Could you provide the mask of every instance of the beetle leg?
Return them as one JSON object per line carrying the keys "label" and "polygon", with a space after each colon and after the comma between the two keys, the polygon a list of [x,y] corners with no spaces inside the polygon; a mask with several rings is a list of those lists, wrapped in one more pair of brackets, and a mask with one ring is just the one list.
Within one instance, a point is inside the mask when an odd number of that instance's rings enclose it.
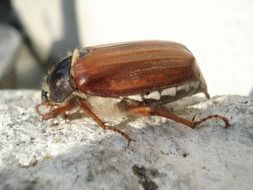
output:
{"label": "beetle leg", "polygon": [[110,130],[116,132],[120,134],[125,138],[126,138],[128,142],[128,147],[131,141],[135,141],[135,140],[131,138],[128,134],[116,128],[109,126],[105,125],[103,121],[94,113],[90,107],[90,106],[87,102],[83,101],[80,100],[79,105],[85,112],[86,113],[92,118],[93,118],[96,123],[105,130]]}
{"label": "beetle leg", "polygon": [[223,120],[225,124],[225,128],[229,127],[230,125],[228,119],[226,117],[216,114],[214,115],[210,115],[206,117],[201,119],[198,121],[192,121],[195,123],[195,127],[199,125],[207,120],[214,118]]}
{"label": "beetle leg", "polygon": [[141,115],[146,116],[155,115],[164,117],[175,121],[183,124],[189,127],[194,128],[195,128],[203,122],[205,121],[213,118],[220,119],[225,122],[225,128],[229,126],[229,122],[228,119],[223,116],[219,115],[211,115],[204,118],[198,121],[192,121],[178,116],[174,114],[163,108],[154,107],[139,105],[141,106],[128,106],[128,112],[133,115]]}
{"label": "beetle leg", "polygon": [[77,105],[73,103],[69,103],[65,105],[64,106],[55,108],[56,109],[51,110],[47,113],[42,114],[42,112],[41,114],[38,108],[39,106],[40,105],[36,106],[36,111],[41,115],[43,120],[47,120],[53,118],[54,118],[60,115],[63,115],[68,111],[72,109]]}

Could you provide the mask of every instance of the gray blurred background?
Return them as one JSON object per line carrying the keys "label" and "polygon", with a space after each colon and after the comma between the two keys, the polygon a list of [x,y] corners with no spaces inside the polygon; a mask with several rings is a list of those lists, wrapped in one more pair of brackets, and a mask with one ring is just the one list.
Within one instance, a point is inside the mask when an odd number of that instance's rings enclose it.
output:
{"label": "gray blurred background", "polygon": [[46,65],[59,60],[75,48],[107,43],[138,40],[166,40],[175,41],[185,44],[194,54],[206,79],[211,95],[226,94],[253,95],[253,0],[214,0],[210,1],[204,0],[194,0],[190,1],[184,0],[173,1],[165,0],[130,0],[126,1],[114,0],[101,1],[97,0],[53,0],[0,0],[0,89],[12,88],[39,89]]}

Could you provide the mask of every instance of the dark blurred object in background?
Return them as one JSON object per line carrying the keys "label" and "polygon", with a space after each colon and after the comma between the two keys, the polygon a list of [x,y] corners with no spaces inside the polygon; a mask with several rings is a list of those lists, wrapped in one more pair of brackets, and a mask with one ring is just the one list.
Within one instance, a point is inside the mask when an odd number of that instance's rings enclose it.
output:
{"label": "dark blurred object in background", "polygon": [[32,46],[30,40],[27,35],[23,28],[21,23],[12,7],[10,0],[1,0],[0,3],[0,88],[39,88],[42,74],[41,61]]}
{"label": "dark blurred object in background", "polygon": [[26,0],[22,1],[12,0],[1,0],[0,3],[0,59],[0,88],[36,88],[36,89],[40,88],[41,79],[47,68],[49,63],[52,64],[58,62],[62,57],[66,56],[67,52],[71,52],[74,48],[79,47],[78,31],[76,22],[75,1],[63,0],[54,1],[48,4],[48,1],[41,0],[35,1]]}
{"label": "dark blurred object in background", "polygon": [[12,11],[10,10],[12,10],[11,5],[9,0],[1,0],[0,3],[0,22],[3,23],[10,23],[12,15]]}

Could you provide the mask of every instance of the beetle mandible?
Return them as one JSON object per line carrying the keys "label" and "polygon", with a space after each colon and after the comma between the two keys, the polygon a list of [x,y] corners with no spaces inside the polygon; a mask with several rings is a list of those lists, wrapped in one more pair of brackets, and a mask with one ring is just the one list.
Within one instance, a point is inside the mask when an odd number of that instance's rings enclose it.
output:
{"label": "beetle mandible", "polygon": [[[85,113],[95,120],[100,127],[117,132],[126,138],[129,144],[133,139],[126,133],[117,128],[107,125],[101,118],[99,113],[106,107],[106,112],[111,109],[115,109],[119,112],[126,116],[149,116],[154,115],[167,118],[183,124],[189,127],[194,128],[206,120],[213,118],[221,119],[225,123],[225,127],[229,127],[229,122],[226,117],[219,115],[210,115],[198,121],[189,120],[178,116],[164,108],[163,105],[197,93],[204,93],[207,98],[209,97],[205,80],[192,53],[183,45],[178,43],[166,41],[142,41],[138,42],[132,42],[89,47],[79,50],[75,49],[72,55],[67,57],[53,66],[43,83],[41,95],[42,99],[41,103],[36,106],[37,112],[41,115],[44,120],[50,119],[60,115],[64,115],[68,111],[76,107],[80,107]],[[42,104],[50,107],[49,113],[41,113],[39,108]]]}

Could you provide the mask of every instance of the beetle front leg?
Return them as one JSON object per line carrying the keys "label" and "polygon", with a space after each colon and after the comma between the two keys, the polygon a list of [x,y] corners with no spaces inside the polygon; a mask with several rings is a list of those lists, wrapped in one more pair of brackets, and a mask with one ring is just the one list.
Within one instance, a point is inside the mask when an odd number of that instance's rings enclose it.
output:
{"label": "beetle front leg", "polygon": [[[58,107],[49,111],[50,112],[44,113],[44,114],[39,111],[39,106],[40,108],[41,104],[37,105],[36,108],[37,113],[41,115],[43,120],[47,120],[53,118],[54,118],[60,115],[63,115],[68,111],[72,109],[76,106],[76,104],[70,103],[67,104],[63,106],[59,107]],[[52,109],[52,106],[51,107]]]}
{"label": "beetle front leg", "polygon": [[175,121],[183,124],[194,129],[195,128],[199,125],[205,121],[213,118],[220,119],[225,123],[225,128],[229,126],[229,122],[228,119],[223,116],[219,115],[211,115],[204,118],[198,121],[190,120],[180,117],[174,114],[163,108],[152,107],[148,106],[144,106],[140,105],[141,106],[130,106],[127,108],[129,113],[133,115],[138,115],[147,116],[154,115],[164,117]]}
{"label": "beetle front leg", "polygon": [[85,112],[86,113],[92,118],[93,118],[96,123],[105,130],[110,130],[118,133],[122,135],[128,142],[128,147],[131,141],[135,141],[135,140],[131,138],[128,134],[116,128],[109,126],[105,125],[103,121],[93,112],[90,106],[87,102],[80,100],[79,105]]}

